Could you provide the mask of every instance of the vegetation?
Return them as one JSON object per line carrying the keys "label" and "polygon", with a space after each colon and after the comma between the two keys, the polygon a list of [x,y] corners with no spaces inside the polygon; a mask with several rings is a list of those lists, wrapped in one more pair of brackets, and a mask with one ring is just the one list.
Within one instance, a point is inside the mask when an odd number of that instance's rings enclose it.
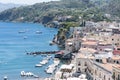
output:
{"label": "vegetation", "polygon": [[[94,13],[95,15],[97,11],[98,16],[97,14],[95,17],[97,16],[98,21],[104,20],[102,19],[98,19],[98,17],[104,16],[103,15],[103,13],[99,13],[97,8],[95,7],[99,7],[95,5],[94,2],[93,2],[89,0],[62,0],[60,1],[54,1],[50,2],[38,3],[34,5],[30,6],[15,8],[3,11],[4,12],[0,13],[0,20],[5,21],[14,21],[29,22],[38,22],[47,23],[55,19],[56,16],[62,16],[71,15],[75,17],[73,18],[79,18],[76,16],[83,16],[83,19],[88,20],[90,20],[92,15],[93,19],[92,17],[92,19],[95,21],[96,19],[93,15]],[[91,12],[93,13],[89,14]],[[93,12],[91,11],[95,11]]]}

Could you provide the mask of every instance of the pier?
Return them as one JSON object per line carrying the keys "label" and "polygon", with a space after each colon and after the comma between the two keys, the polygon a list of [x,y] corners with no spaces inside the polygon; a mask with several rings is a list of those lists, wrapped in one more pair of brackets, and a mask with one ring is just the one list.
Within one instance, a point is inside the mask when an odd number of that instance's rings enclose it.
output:
{"label": "pier", "polygon": [[47,52],[43,51],[45,52],[32,52],[28,53],[28,52],[25,54],[30,55],[34,55],[47,54],[54,54],[59,52],[61,51],[45,51]]}

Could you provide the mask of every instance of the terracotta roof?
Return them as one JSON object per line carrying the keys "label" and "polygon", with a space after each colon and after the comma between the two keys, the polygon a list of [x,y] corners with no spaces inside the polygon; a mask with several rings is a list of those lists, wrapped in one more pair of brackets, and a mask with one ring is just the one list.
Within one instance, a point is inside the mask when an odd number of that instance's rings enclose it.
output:
{"label": "terracotta roof", "polygon": [[120,50],[114,50],[113,53],[115,55],[120,55]]}
{"label": "terracotta roof", "polygon": [[97,45],[97,42],[95,41],[85,41],[83,42],[82,43],[82,44],[91,45]]}

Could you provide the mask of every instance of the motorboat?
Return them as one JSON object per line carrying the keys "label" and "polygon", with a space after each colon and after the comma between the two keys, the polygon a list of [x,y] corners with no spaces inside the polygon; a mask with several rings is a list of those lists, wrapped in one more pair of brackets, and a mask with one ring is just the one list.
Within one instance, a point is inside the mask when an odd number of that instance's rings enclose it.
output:
{"label": "motorboat", "polygon": [[43,60],[39,63],[41,64],[44,65],[42,64],[47,64],[48,62],[48,60],[46,59]]}
{"label": "motorboat", "polygon": [[4,80],[8,80],[8,77],[6,76],[4,76]]}
{"label": "motorboat", "polygon": [[53,57],[49,55],[47,56],[47,60],[48,60]]}
{"label": "motorboat", "polygon": [[34,74],[34,78],[39,78],[39,76],[35,75]]}
{"label": "motorboat", "polygon": [[25,71],[21,71],[21,76],[25,76],[26,75]]}
{"label": "motorboat", "polygon": [[46,69],[46,73],[51,74],[55,71],[56,68],[54,67],[48,67],[50,68]]}
{"label": "motorboat", "polygon": [[25,36],[22,38],[26,39],[29,37]]}
{"label": "motorboat", "polygon": [[39,64],[36,64],[35,67],[41,67],[43,65]]}
{"label": "motorboat", "polygon": [[25,31],[20,31],[17,33],[25,33]]}
{"label": "motorboat", "polygon": [[49,41],[49,45],[51,46],[55,44],[54,43],[53,41]]}
{"label": "motorboat", "polygon": [[36,31],[36,34],[41,34],[43,32],[39,31]]}
{"label": "motorboat", "polygon": [[35,75],[31,72],[28,72],[27,71],[26,76],[32,76]]}

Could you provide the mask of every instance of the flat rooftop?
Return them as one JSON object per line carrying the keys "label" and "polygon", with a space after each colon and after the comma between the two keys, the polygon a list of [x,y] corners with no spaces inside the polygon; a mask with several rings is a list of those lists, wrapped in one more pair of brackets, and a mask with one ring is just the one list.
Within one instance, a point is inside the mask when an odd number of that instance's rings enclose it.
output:
{"label": "flat rooftop", "polygon": [[81,54],[82,52],[85,53],[83,52],[88,53],[86,52],[91,53],[92,53],[92,54],[96,52],[96,50],[91,48],[80,48],[79,52],[80,50]]}
{"label": "flat rooftop", "polygon": [[108,63],[102,64],[104,63],[94,62],[94,64],[105,71],[110,72],[108,73],[112,73],[113,67],[114,66],[120,66],[119,64]]}
{"label": "flat rooftop", "polygon": [[85,41],[83,42],[82,43],[82,44],[87,45],[97,45],[98,44],[97,41]]}

